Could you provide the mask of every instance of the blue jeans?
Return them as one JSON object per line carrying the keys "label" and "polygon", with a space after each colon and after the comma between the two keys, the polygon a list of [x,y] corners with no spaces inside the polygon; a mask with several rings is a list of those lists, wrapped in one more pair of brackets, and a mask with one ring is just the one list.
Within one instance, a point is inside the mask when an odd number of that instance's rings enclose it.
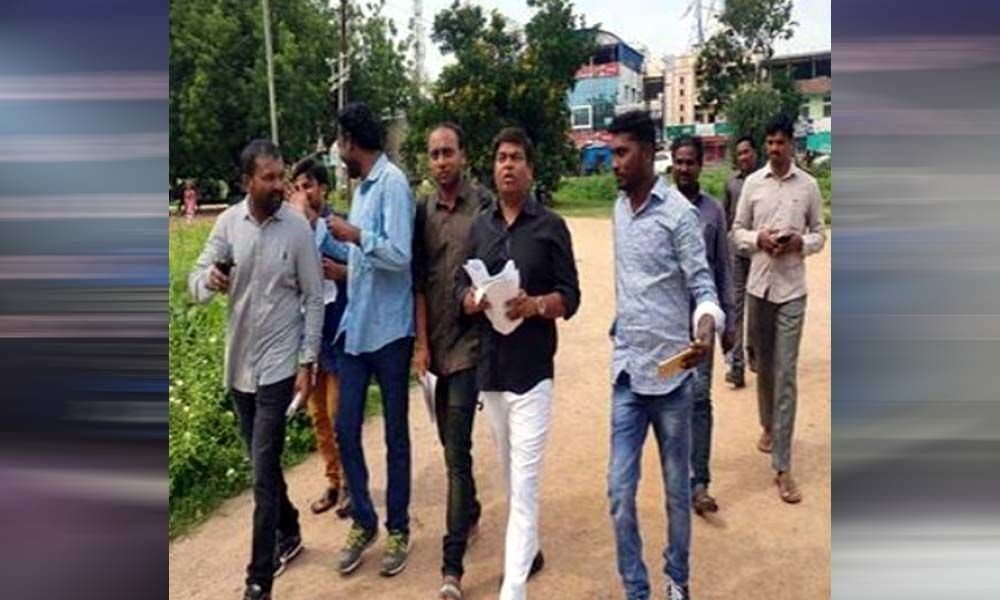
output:
{"label": "blue jeans", "polygon": [[650,586],[646,568],[642,558],[642,542],[639,532],[635,498],[640,476],[642,449],[650,424],[659,446],[662,477],[666,491],[666,510],[668,518],[668,544],[664,552],[665,565],[664,572],[677,583],[687,584],[689,572],[688,560],[691,532],[690,512],[691,492],[689,481],[691,405],[690,377],[669,394],[652,396],[631,392],[629,374],[623,372],[614,384],[612,400],[611,449],[608,483],[612,519],[616,541],[617,565],[629,600],[645,600],[650,598]]}
{"label": "blue jeans", "polygon": [[711,393],[714,347],[707,358],[698,364],[691,379],[692,397],[691,454],[691,464],[692,474],[691,485],[703,484],[707,487],[710,481],[710,470],[709,465],[713,424],[713,414]]}
{"label": "blue jeans", "polygon": [[385,435],[388,482],[386,494],[387,516],[386,526],[389,531],[408,533],[411,478],[411,456],[408,423],[408,394],[409,372],[413,346],[413,337],[405,337],[394,341],[373,352],[353,355],[344,352],[343,340],[337,344],[337,365],[340,372],[340,403],[336,420],[336,428],[343,469],[349,487],[354,521],[368,531],[378,528],[378,519],[369,493],[368,472],[362,445],[362,429],[367,392],[371,376],[375,377],[380,389]]}

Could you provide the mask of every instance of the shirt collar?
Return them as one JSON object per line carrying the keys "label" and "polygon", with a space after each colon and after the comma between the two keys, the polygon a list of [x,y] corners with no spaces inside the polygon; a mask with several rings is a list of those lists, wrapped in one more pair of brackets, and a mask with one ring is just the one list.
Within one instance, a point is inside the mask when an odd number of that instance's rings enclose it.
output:
{"label": "shirt collar", "polygon": [[641,204],[637,210],[633,211],[630,199],[624,191],[619,192],[619,198],[625,205],[633,217],[642,213],[655,202],[663,202],[669,193],[669,187],[666,182],[661,176],[657,176],[648,198]]}
{"label": "shirt collar", "polygon": [[[789,169],[785,176],[780,178],[782,180],[786,180],[798,175],[799,169],[793,159],[790,164]],[[766,167],[765,176],[767,178],[778,178],[776,174],[774,174],[770,162],[768,162]]]}
{"label": "shirt collar", "polygon": [[[457,210],[462,203],[467,203],[471,200],[474,193],[471,183],[464,176],[460,178],[458,193],[456,199],[456,203],[453,209]],[[435,207],[444,207],[441,201],[442,195],[440,187],[435,184],[435,194],[434,198],[435,202]]]}
{"label": "shirt collar", "polygon": [[[290,210],[287,205],[287,203],[283,201],[279,207],[265,222],[265,223],[269,220],[281,221],[285,215],[285,211]],[[254,220],[249,208],[250,199],[248,194],[240,204],[244,220]]]}
{"label": "shirt collar", "polygon": [[386,155],[383,151],[373,164],[372,168],[367,176],[364,180],[364,182],[374,182],[381,176],[387,166],[388,160]]}
{"label": "shirt collar", "polygon": [[[536,216],[540,213],[539,204],[534,195],[535,194],[529,192],[528,196],[522,205],[520,213],[518,217],[519,219],[521,214],[526,214],[530,216]],[[500,197],[498,195],[493,206],[493,214],[503,220]]]}

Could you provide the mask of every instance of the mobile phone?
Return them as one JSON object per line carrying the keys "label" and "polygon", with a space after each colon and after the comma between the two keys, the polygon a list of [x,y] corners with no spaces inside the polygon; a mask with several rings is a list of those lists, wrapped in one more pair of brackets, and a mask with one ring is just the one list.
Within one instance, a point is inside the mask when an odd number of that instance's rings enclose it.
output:
{"label": "mobile phone", "polygon": [[790,233],[785,233],[774,239],[779,244],[785,244],[790,241],[792,237],[792,233],[788,232]]}
{"label": "mobile phone", "polygon": [[235,262],[231,259],[223,261],[215,261],[214,266],[221,272],[228,277],[230,275],[231,269],[235,266]]}

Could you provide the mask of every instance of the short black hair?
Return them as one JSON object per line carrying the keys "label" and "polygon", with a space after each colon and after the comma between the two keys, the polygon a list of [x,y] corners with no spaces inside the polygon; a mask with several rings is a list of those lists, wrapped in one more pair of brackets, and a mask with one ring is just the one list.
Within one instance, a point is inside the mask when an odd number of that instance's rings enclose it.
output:
{"label": "short black hair", "polygon": [[757,144],[752,135],[746,134],[737,139],[734,145],[734,148],[741,143],[746,142],[749,144],[752,149],[757,150]]}
{"label": "short black hair", "polygon": [[348,103],[339,113],[337,119],[340,133],[347,136],[360,147],[370,151],[379,151],[383,149],[383,129],[381,123],[368,106],[360,102]]}
{"label": "short black hair", "polygon": [[794,124],[785,114],[779,114],[770,120],[765,127],[765,135],[769,136],[779,132],[784,133],[788,139],[793,140],[794,138]]}
{"label": "short black hair", "polygon": [[242,150],[240,157],[241,173],[249,178],[254,175],[257,159],[261,157],[268,157],[278,160],[282,160],[282,156],[279,147],[269,140],[263,139],[254,139]]}
{"label": "short black hair", "polygon": [[647,111],[633,110],[615,116],[608,129],[609,134],[629,134],[637,141],[643,144],[647,144],[655,148],[656,142],[656,127],[654,122]]}
{"label": "short black hair", "polygon": [[456,123],[449,121],[445,121],[437,124],[429,131],[428,136],[435,131],[439,129],[444,129],[452,131],[456,136],[458,143],[458,147],[460,150],[464,150],[464,133],[461,127]]}
{"label": "short black hair", "polygon": [[689,136],[685,135],[674,140],[671,145],[671,154],[672,156],[676,154],[677,150],[683,147],[690,147],[694,149],[698,163],[703,165],[704,157],[704,146],[701,138],[697,136]]}
{"label": "short black hair", "polygon": [[532,141],[525,130],[520,127],[506,127],[499,132],[493,140],[492,149],[493,160],[495,161],[497,152],[500,145],[504,143],[509,143],[521,146],[525,153],[527,164],[534,166],[534,149]]}
{"label": "short black hair", "polygon": [[307,157],[296,164],[293,169],[292,176],[292,181],[304,174],[313,179],[317,184],[329,187],[329,177],[326,167],[312,157]]}

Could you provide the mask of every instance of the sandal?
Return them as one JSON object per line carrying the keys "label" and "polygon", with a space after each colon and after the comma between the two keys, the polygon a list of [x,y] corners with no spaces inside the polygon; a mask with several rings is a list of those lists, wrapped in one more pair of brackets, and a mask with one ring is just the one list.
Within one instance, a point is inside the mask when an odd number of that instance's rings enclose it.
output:
{"label": "sandal", "polygon": [[757,449],[764,453],[772,453],[773,447],[773,438],[769,432],[765,431],[761,435],[757,443]]}
{"label": "sandal", "polygon": [[775,482],[779,490],[779,495],[784,502],[791,504],[799,503],[802,499],[802,495],[790,473],[784,472],[779,472],[775,477]]}
{"label": "sandal", "polygon": [[444,581],[439,591],[439,600],[462,600],[463,596],[460,585],[460,581],[457,577],[451,576],[445,576]]}

